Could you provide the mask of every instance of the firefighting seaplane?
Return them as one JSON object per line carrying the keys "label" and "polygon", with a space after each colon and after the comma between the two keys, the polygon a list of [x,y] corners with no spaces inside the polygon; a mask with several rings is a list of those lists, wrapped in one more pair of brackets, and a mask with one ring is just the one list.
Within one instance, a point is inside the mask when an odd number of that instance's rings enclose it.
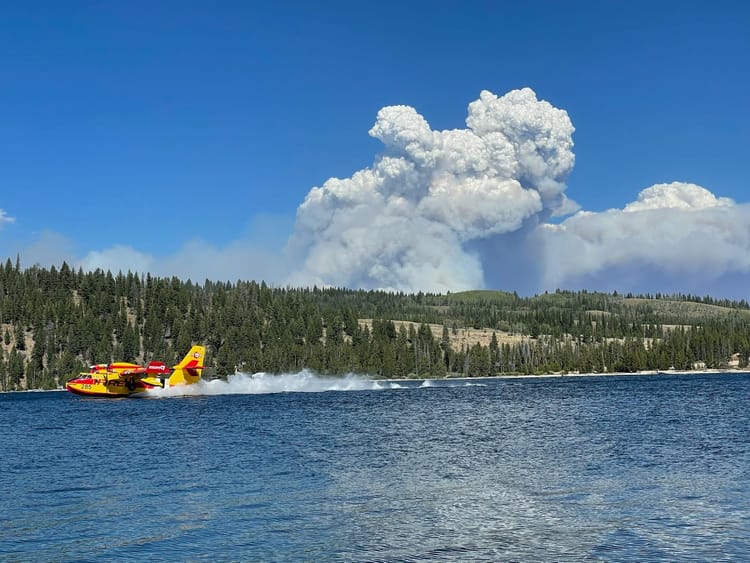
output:
{"label": "firefighting seaplane", "polygon": [[204,368],[205,346],[196,345],[192,347],[182,361],[171,369],[165,363],[152,361],[146,367],[126,362],[93,365],[88,372],[80,373],[78,377],[68,381],[66,385],[67,390],[79,395],[99,397],[127,397],[154,389],[194,384],[201,380],[201,373]]}

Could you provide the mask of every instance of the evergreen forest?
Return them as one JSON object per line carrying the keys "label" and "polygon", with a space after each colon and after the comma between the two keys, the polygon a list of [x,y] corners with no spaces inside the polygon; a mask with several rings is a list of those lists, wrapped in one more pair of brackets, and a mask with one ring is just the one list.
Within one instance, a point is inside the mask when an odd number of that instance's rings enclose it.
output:
{"label": "evergreen forest", "polygon": [[206,344],[211,377],[221,377],[237,372],[295,373],[304,369],[327,375],[354,373],[385,378],[513,375],[517,374],[633,372],[643,370],[675,370],[745,368],[750,360],[750,307],[747,302],[686,295],[625,295],[566,290],[528,297],[501,291],[476,291],[442,294],[412,294],[332,288],[280,288],[253,281],[222,282],[206,280],[202,283],[139,274],[73,270],[64,262],[59,268],[21,267],[19,259],[0,265],[0,391],[57,388],[92,364],[119,361],[146,362],[157,359],[173,366],[195,342]]}

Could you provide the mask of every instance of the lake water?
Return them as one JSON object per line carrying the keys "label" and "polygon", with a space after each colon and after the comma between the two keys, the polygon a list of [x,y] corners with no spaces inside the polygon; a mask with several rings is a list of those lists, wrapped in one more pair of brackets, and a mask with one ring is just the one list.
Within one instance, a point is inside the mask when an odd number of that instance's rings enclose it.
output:
{"label": "lake water", "polygon": [[196,387],[194,396],[139,399],[85,399],[65,392],[0,394],[0,561],[88,561],[137,560],[212,561],[642,561],[647,560],[750,561],[750,375],[717,375],[548,378],[379,383],[355,376],[333,381],[304,373],[278,377],[237,377]]}

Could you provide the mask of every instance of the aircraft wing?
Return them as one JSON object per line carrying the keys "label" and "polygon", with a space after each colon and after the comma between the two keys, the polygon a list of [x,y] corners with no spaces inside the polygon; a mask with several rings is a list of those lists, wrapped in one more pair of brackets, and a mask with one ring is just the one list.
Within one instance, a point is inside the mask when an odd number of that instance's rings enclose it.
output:
{"label": "aircraft wing", "polygon": [[146,375],[147,373],[147,368],[143,367],[138,367],[134,368],[128,369],[122,371],[120,375]]}

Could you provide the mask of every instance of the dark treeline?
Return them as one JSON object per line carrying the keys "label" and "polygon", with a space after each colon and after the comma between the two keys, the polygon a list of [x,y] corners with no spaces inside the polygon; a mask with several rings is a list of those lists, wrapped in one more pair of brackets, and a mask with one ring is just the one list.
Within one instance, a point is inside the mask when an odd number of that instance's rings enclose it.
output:
{"label": "dark treeline", "polygon": [[[746,303],[679,296],[660,297],[560,291],[524,299],[513,293],[481,291],[441,295],[312,288],[275,288],[256,282],[195,282],[145,275],[74,271],[64,262],[60,268],[20,268],[18,260],[0,265],[0,390],[54,387],[94,363],[118,360],[144,362],[156,359],[173,365],[193,343],[205,343],[209,353],[208,363],[216,374],[267,372],[294,372],[307,368],[323,374],[361,373],[384,377],[465,375],[474,376],[520,373],[631,371],[649,369],[691,369],[698,365],[715,368],[747,364],[750,353],[750,313]],[[468,328],[492,334],[486,343],[469,340],[458,345],[454,336]]]}

